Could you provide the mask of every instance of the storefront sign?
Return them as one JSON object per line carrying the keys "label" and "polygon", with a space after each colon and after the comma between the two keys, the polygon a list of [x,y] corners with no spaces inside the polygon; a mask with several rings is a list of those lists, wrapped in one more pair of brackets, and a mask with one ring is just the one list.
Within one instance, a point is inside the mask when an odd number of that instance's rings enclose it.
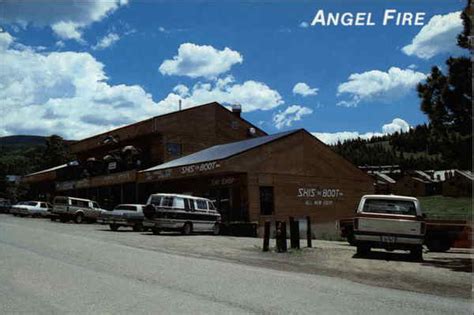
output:
{"label": "storefront sign", "polygon": [[330,206],[334,204],[334,199],[341,197],[345,194],[339,189],[333,188],[323,188],[318,187],[314,188],[298,188],[297,193],[297,197],[300,198],[307,199],[303,202],[308,206]]}
{"label": "storefront sign", "polygon": [[234,177],[225,177],[223,178],[212,179],[211,182],[211,186],[218,186],[231,185],[233,184],[238,180]]}
{"label": "storefront sign", "polygon": [[184,166],[180,168],[180,172],[182,175],[198,173],[204,172],[211,171],[220,167],[220,164],[216,161],[212,161],[214,162],[209,162],[198,164],[186,166]]}
{"label": "storefront sign", "polygon": [[325,189],[317,187],[318,188],[298,188],[298,192],[297,197],[302,198],[312,198],[316,197],[329,198],[333,198],[342,197],[343,193],[338,189],[331,188]]}

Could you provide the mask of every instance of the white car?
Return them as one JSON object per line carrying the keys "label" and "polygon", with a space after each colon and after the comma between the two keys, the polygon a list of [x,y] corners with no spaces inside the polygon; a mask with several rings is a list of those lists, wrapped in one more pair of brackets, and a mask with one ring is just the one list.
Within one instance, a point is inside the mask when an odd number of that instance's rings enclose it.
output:
{"label": "white car", "polygon": [[24,216],[41,217],[47,217],[49,214],[48,209],[50,209],[53,207],[49,203],[40,201],[27,201],[23,202],[20,202],[13,206],[10,211],[14,216],[19,216],[26,217]]}
{"label": "white car", "polygon": [[143,211],[144,205],[140,204],[121,204],[117,206],[111,211],[104,212],[103,211],[99,217],[98,222],[104,224],[109,224],[111,231],[117,231],[119,227],[132,227],[134,231],[138,232],[143,230],[143,218],[144,220]]}

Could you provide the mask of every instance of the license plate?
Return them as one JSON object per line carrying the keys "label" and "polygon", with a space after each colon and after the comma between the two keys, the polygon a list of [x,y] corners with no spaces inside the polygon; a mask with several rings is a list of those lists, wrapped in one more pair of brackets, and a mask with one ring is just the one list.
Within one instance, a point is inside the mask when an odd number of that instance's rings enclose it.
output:
{"label": "license plate", "polygon": [[396,237],[394,236],[381,236],[381,242],[385,243],[394,244],[396,241]]}

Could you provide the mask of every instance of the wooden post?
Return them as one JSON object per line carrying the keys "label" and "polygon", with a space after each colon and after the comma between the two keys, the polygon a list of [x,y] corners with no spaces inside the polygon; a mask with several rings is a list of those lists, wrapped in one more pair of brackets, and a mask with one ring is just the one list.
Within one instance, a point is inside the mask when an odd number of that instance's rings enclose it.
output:
{"label": "wooden post", "polygon": [[276,224],[276,235],[277,251],[280,252],[285,252],[287,251],[286,234],[286,223],[283,221],[277,221]]}
{"label": "wooden post", "polygon": [[312,247],[312,238],[311,221],[310,216],[308,216],[306,217],[307,221],[307,247],[310,248]]}
{"label": "wooden post", "polygon": [[299,223],[296,219],[296,222],[293,217],[291,217],[289,218],[290,228],[290,240],[291,248],[300,249],[300,240],[299,227]]}
{"label": "wooden post", "polygon": [[263,251],[265,252],[269,251],[270,230],[270,228],[271,222],[267,221],[264,223],[264,227],[263,244]]}

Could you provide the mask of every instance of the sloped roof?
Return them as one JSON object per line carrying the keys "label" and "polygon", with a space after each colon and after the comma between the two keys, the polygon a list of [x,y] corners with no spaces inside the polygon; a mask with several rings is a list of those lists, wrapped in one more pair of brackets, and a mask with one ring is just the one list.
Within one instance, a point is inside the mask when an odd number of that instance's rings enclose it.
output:
{"label": "sloped roof", "polygon": [[25,175],[25,177],[30,176],[36,175],[53,171],[67,167],[68,164],[64,164],[57,166],[47,169],[43,170],[33,173]]}
{"label": "sloped roof", "polygon": [[467,178],[471,180],[471,181],[474,180],[474,173],[473,175],[472,171],[466,170],[456,170],[456,172]]}
{"label": "sloped roof", "polygon": [[226,144],[218,145],[208,148],[186,156],[149,168],[140,172],[147,172],[170,168],[178,167],[188,165],[205,162],[225,159],[274,141],[295,133],[303,129],[298,129],[275,134],[272,135],[259,137],[241,141]]}
{"label": "sloped roof", "polygon": [[394,179],[387,175],[383,173],[379,172],[374,172],[374,174],[382,179],[387,182],[393,184],[397,183],[396,182]]}

